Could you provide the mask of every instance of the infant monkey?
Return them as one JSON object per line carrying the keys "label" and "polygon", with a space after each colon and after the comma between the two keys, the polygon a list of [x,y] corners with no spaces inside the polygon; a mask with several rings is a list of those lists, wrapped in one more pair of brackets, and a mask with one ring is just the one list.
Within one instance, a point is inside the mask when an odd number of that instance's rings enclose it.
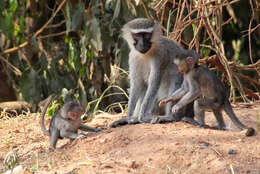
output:
{"label": "infant monkey", "polygon": [[160,108],[164,105],[169,102],[178,101],[172,108],[172,112],[175,113],[181,108],[193,101],[194,101],[194,109],[195,117],[197,120],[194,125],[205,127],[205,109],[211,109],[213,112],[218,123],[218,129],[225,130],[225,125],[222,114],[222,110],[224,110],[236,126],[241,129],[247,129],[246,136],[250,136],[254,135],[255,130],[246,126],[242,123],[238,119],[234,112],[226,94],[224,86],[222,83],[213,72],[206,68],[198,65],[198,56],[194,57],[193,55],[198,55],[194,50],[190,50],[185,54],[181,54],[177,56],[174,60],[174,62],[177,66],[180,73],[184,75],[184,80],[181,88],[174,92],[171,96],[166,99],[162,100],[159,104]]}
{"label": "infant monkey", "polygon": [[78,129],[85,131],[96,132],[100,131],[102,129],[87,126],[82,123],[81,116],[85,113],[85,109],[83,107],[79,102],[74,100],[66,103],[62,107],[59,112],[55,113],[55,114],[52,118],[49,126],[49,130],[47,130],[44,124],[44,117],[48,107],[53,97],[49,97],[46,102],[44,106],[40,121],[41,127],[42,130],[45,135],[50,136],[50,151],[54,150],[56,147],[57,139],[68,138],[72,140],[79,138],[85,138],[86,136],[84,133],[78,134]]}

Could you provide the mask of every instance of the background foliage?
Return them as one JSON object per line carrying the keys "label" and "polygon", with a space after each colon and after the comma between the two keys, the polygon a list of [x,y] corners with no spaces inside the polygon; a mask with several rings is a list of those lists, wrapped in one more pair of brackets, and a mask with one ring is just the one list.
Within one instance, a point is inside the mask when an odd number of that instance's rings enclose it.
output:
{"label": "background foliage", "polygon": [[65,98],[69,96],[78,98],[84,105],[89,104],[89,108],[93,110],[99,106],[104,109],[108,106],[113,109],[115,105],[121,109],[125,108],[120,104],[126,104],[127,96],[125,92],[128,88],[127,76],[128,64],[128,49],[126,43],[120,38],[120,30],[123,24],[136,17],[147,17],[156,19],[162,24],[165,35],[178,42],[186,48],[193,49],[199,52],[201,58],[200,63],[205,64],[213,69],[217,69],[218,74],[222,76],[222,80],[231,86],[231,96],[234,101],[239,97],[246,101],[259,100],[260,50],[260,23],[259,1],[255,0],[244,1],[240,0],[229,1],[225,0],[194,1],[190,0],[151,0],[147,1],[137,0],[47,0],[1,0],[0,6],[0,100],[23,99],[35,105],[51,94],[57,94]]}

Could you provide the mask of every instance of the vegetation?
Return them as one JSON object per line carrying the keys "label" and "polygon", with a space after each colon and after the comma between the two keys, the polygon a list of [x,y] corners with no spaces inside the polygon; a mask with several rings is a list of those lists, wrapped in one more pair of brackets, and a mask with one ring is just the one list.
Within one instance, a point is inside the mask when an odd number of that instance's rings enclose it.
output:
{"label": "vegetation", "polygon": [[[121,109],[125,108],[121,105],[126,103],[127,96],[124,90],[128,90],[127,75],[128,49],[126,43],[120,38],[120,30],[123,24],[136,17],[148,17],[156,19],[162,24],[165,35],[182,44],[185,48],[194,49],[199,52],[201,58],[200,63],[205,64],[213,69],[217,69],[222,78],[230,88],[231,99],[242,98],[245,102],[259,100],[260,50],[260,17],[259,2],[255,0],[244,1],[238,0],[187,1],[183,0],[174,1],[168,0],[150,0],[146,1],[138,0],[57,0],[53,1],[19,0],[1,0],[0,5],[0,80],[0,89],[8,83],[11,89],[13,89],[17,99],[23,99],[35,105],[40,101],[52,94],[58,94],[64,101],[67,96],[77,97],[83,104],[89,104],[91,110],[96,110],[98,106],[104,109],[112,103],[116,103]],[[0,100],[4,100],[6,91],[0,91]]]}

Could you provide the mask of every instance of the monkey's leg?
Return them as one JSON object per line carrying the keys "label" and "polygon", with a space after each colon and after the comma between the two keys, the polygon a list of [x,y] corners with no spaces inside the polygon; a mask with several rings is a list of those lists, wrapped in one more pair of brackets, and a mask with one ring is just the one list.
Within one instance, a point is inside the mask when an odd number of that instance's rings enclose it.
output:
{"label": "monkey's leg", "polygon": [[197,120],[197,121],[199,124],[199,126],[203,126],[201,127],[205,126],[205,109],[203,105],[200,105],[200,100],[198,99],[194,101],[194,110],[195,116]]}
{"label": "monkey's leg", "polygon": [[222,114],[220,109],[214,109],[213,112],[218,123],[217,129],[218,128],[220,130],[225,130],[226,127],[224,122]]}
{"label": "monkey's leg", "polygon": [[81,123],[79,129],[87,132],[97,132],[101,130],[100,128],[96,128],[92,127],[82,124]]}
{"label": "monkey's leg", "polygon": [[59,131],[60,130],[55,129],[51,129],[50,140],[50,147],[53,149],[49,149],[50,151],[56,148],[56,144],[59,137],[60,136]]}
{"label": "monkey's leg", "polygon": [[191,102],[193,103],[188,103],[190,104],[186,105],[185,114],[183,115],[185,115],[182,119],[182,121],[189,123],[195,126],[202,126],[195,120],[194,119],[194,102]]}

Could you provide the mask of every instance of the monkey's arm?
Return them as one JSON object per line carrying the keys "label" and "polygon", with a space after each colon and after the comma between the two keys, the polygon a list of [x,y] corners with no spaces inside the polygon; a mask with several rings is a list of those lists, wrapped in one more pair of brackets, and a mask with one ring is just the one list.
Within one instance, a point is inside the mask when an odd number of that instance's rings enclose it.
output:
{"label": "monkey's arm", "polygon": [[186,80],[184,79],[183,83],[181,87],[182,88],[180,88],[173,93],[169,98],[171,98],[172,101],[174,101],[178,100],[184,96],[188,91],[189,89],[188,88],[188,84]]}
{"label": "monkey's arm", "polygon": [[181,88],[178,89],[169,96],[171,97],[167,97],[167,98],[160,101],[159,106],[160,107],[161,107],[170,102],[173,102],[178,100],[184,96],[188,91],[188,86],[186,80],[184,80],[182,84]]}
{"label": "monkey's arm", "polygon": [[160,107],[161,107],[170,102],[173,102],[179,99],[184,96],[187,92],[187,90],[180,88],[177,90],[169,97],[160,101],[159,106]]}
{"label": "monkey's arm", "polygon": [[140,77],[141,69],[135,68],[138,67],[138,62],[136,62],[136,59],[140,58],[135,55],[132,50],[129,55],[129,71],[130,85],[130,89],[128,105],[127,116],[127,120],[131,119],[131,117],[135,116],[133,115],[137,106],[137,102],[140,97],[144,95],[144,91],[145,85],[141,76]]}
{"label": "monkey's arm", "polygon": [[60,134],[62,138],[63,137],[71,139],[82,138],[86,136],[87,135],[82,134],[78,134],[64,129],[60,130]]}
{"label": "monkey's arm", "polygon": [[186,76],[186,78],[188,85],[188,92],[173,106],[172,111],[174,113],[176,112],[181,108],[185,106],[196,99],[201,93],[200,87],[198,81],[195,79],[191,77],[193,76]]}
{"label": "monkey's arm", "polygon": [[101,130],[101,129],[88,126],[81,123],[79,127],[79,129],[87,132],[97,132]]}
{"label": "monkey's arm", "polygon": [[170,100],[168,101],[173,101],[171,102],[178,100],[184,96],[188,91],[189,90],[188,88],[188,84],[186,80],[184,78],[184,81],[181,87],[172,94],[171,95],[168,99]]}

